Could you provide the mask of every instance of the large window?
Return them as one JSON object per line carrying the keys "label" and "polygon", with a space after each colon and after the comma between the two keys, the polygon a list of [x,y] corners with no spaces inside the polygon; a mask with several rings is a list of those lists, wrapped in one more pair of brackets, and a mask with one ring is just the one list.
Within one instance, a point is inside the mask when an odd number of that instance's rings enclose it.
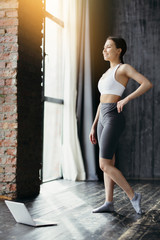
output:
{"label": "large window", "polygon": [[43,49],[44,59],[43,63],[44,79],[43,85],[44,91],[43,97],[44,101],[44,119],[43,142],[43,182],[48,181],[62,177],[61,167],[62,157],[62,135],[63,101],[63,72],[64,68],[63,43],[64,26],[63,19],[63,0],[44,0],[44,7],[45,5],[44,14],[44,28]]}

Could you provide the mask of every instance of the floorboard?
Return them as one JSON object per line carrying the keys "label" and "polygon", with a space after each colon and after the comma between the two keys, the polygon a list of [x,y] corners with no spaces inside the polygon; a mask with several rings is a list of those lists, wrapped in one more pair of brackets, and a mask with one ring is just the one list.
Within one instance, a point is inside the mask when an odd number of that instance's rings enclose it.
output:
{"label": "floorboard", "polygon": [[37,198],[30,200],[23,200],[33,218],[42,218],[46,220],[50,220],[58,223],[58,226],[36,228],[16,223],[5,204],[4,201],[0,201],[0,239],[3,240],[57,240],[128,240],[149,240],[151,239],[156,240],[160,239],[160,193],[159,182],[142,182],[130,181],[130,183],[135,190],[142,193],[142,205],[145,212],[144,215],[140,216],[135,213],[127,197],[121,189],[117,185],[115,188],[114,195],[115,209],[115,213],[110,213],[93,214],[91,210],[104,202],[104,187],[102,182],[75,182],[63,180],[52,181],[41,185],[41,192]]}

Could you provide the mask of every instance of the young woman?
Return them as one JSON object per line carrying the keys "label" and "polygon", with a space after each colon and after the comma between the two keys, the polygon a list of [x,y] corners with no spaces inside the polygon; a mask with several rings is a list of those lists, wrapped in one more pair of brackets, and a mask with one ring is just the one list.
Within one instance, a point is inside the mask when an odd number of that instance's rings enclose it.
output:
{"label": "young woman", "polygon": [[[114,212],[113,197],[113,191],[115,183],[124,190],[130,200],[133,207],[138,214],[142,214],[141,205],[141,193],[135,193],[122,174],[115,166],[115,153],[118,141],[120,135],[124,129],[125,125],[125,120],[123,114],[123,108],[128,102],[137,97],[143,94],[151,88],[152,86],[151,82],[145,77],[128,64],[124,64],[123,60],[123,56],[127,49],[126,43],[124,39],[117,37],[108,37],[104,46],[103,52],[104,60],[110,62],[110,67],[102,76],[98,83],[98,88],[101,94],[100,99],[100,103],[98,107],[95,119],[93,123],[89,137],[92,144],[96,144],[98,137],[99,151],[99,163],[100,167],[104,174],[104,179],[105,191],[106,199],[104,204],[98,208],[93,210],[94,213],[103,212]],[[136,90],[123,99],[121,101],[121,97],[125,89],[130,78],[131,78],[138,82],[140,85]]]}

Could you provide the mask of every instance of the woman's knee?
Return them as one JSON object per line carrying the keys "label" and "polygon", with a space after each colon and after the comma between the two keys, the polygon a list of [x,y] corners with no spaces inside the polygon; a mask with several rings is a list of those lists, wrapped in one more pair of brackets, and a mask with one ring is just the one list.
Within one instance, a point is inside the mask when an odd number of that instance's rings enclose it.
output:
{"label": "woman's knee", "polygon": [[100,158],[99,163],[100,169],[104,172],[108,174],[109,172],[110,174],[111,168],[113,166],[112,161],[113,160],[109,159]]}

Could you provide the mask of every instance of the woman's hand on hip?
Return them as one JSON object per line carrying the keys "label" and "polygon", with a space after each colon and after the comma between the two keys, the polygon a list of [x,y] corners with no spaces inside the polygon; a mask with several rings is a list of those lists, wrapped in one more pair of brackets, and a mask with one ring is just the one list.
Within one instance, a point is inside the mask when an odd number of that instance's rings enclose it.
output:
{"label": "woman's hand on hip", "polygon": [[121,111],[123,111],[124,104],[125,106],[129,101],[128,97],[125,98],[117,102],[117,110],[119,114]]}
{"label": "woman's hand on hip", "polygon": [[89,135],[89,138],[92,144],[97,144],[96,133],[95,129],[94,129],[92,126],[91,131]]}

